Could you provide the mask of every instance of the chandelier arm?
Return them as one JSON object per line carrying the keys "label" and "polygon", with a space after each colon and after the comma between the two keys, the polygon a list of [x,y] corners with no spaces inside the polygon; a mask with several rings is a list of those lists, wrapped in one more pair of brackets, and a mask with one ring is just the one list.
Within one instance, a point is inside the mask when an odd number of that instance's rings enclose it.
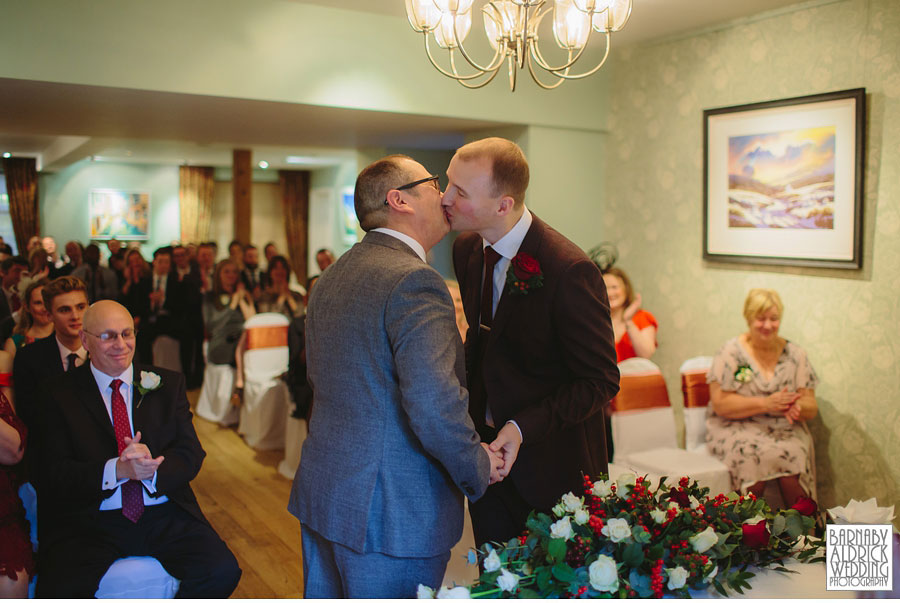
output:
{"label": "chandelier arm", "polygon": [[573,80],[585,78],[597,72],[605,63],[609,55],[609,38],[607,33],[607,47],[603,57],[597,65],[592,69],[583,73],[573,75],[569,75],[567,69],[565,74],[557,72],[560,70],[549,70],[553,74],[568,80]]}
{"label": "chandelier arm", "polygon": [[491,82],[496,76],[499,72],[499,69],[495,69],[483,82],[475,84],[468,83],[462,80],[457,80],[460,84],[467,88],[472,89],[476,89],[481,88],[485,86]]}
{"label": "chandelier arm", "polygon": [[558,78],[557,82],[553,84],[546,84],[539,79],[535,71],[531,54],[528,54],[526,61],[529,72],[534,82],[543,89],[550,90],[557,88],[566,80],[562,75],[551,72],[550,73]]}
{"label": "chandelier arm", "polygon": [[458,81],[475,79],[483,75],[488,72],[477,73],[472,75],[461,75],[446,70],[438,64],[432,55],[428,40],[429,40],[427,32],[424,34],[425,40],[425,44],[426,54],[433,67],[445,76]]}
{"label": "chandelier arm", "polygon": [[[502,45],[498,43],[494,56],[489,62],[487,67],[481,66],[469,56],[458,36],[457,23],[454,17],[453,30],[454,40],[464,59],[475,69],[483,73],[498,70],[503,61],[503,55],[501,52]],[[494,63],[496,60],[496,66]]]}
{"label": "chandelier arm", "polygon": [[[557,67],[551,66],[543,57],[536,39],[531,44],[532,53],[536,62],[541,68],[554,73],[567,70],[577,62],[585,51],[590,40],[590,34],[585,43],[578,51],[575,56],[566,63]],[[609,52],[610,40],[610,34],[607,32],[605,33],[606,45],[604,56],[601,62],[605,61]],[[571,58],[571,51],[569,55]]]}

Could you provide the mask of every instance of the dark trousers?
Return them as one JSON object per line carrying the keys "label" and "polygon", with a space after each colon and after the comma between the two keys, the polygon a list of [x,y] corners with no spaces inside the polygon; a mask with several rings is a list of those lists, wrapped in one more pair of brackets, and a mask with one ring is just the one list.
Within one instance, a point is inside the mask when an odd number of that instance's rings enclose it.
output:
{"label": "dark trousers", "polygon": [[143,515],[136,524],[125,518],[120,511],[102,511],[99,516],[67,523],[68,533],[40,550],[41,560],[36,593],[39,598],[93,598],[101,580],[111,564],[120,558],[131,556],[151,556],[157,559],[169,574],[181,581],[177,598],[227,598],[235,589],[242,573],[234,556],[212,527],[202,522],[173,502],[146,507]]}

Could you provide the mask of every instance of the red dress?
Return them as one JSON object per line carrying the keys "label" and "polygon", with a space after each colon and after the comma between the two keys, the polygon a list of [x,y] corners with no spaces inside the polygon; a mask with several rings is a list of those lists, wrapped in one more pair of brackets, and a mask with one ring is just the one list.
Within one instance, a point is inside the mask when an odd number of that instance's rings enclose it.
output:
{"label": "red dress", "polygon": [[[0,464],[0,574],[15,580],[19,571],[25,570],[30,575],[34,575],[34,563],[32,545],[29,535],[30,529],[18,491],[21,481],[20,465],[10,466]],[[26,427],[15,414],[7,398],[0,392],[0,419],[18,431],[24,448],[26,437]],[[0,382],[8,379],[8,375],[0,374]]]}
{"label": "red dress", "polygon": [[[637,356],[626,330],[623,336],[615,345],[617,359],[617,363],[627,359]],[[632,320],[639,330],[652,326],[658,329],[658,324],[654,316],[650,313],[644,310],[638,310]]]}

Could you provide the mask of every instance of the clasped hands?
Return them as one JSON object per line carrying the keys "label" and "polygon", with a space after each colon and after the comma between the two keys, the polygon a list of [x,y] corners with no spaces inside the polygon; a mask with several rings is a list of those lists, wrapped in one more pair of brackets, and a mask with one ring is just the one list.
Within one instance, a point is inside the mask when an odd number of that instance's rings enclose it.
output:
{"label": "clasped hands", "polygon": [[776,392],[766,397],[767,411],[773,413],[782,413],[790,424],[799,421],[801,414],[801,409],[798,401],[802,394],[798,392],[789,392],[786,387],[782,391]]}
{"label": "clasped hands", "polygon": [[152,477],[164,459],[163,455],[153,459],[147,446],[141,442],[141,433],[139,430],[133,438],[125,437],[124,441],[126,445],[116,462],[116,480],[129,479],[141,481]]}
{"label": "clasped hands", "polygon": [[503,480],[509,473],[516,459],[522,440],[518,428],[512,423],[508,422],[498,433],[494,441],[489,445],[483,441],[482,444],[489,457],[491,465],[491,471],[489,484],[497,483]]}

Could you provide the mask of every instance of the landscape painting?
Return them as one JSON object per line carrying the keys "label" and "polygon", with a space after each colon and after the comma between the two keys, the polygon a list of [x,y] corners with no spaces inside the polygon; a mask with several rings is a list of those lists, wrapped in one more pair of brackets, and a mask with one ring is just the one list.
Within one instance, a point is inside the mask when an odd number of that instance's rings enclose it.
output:
{"label": "landscape painting", "polygon": [[149,235],[149,208],[150,194],[146,192],[133,192],[109,189],[94,189],[90,191],[89,205],[90,227],[90,238],[103,240],[114,238],[122,240],[146,240]]}
{"label": "landscape painting", "polygon": [[735,228],[833,229],[834,216],[835,126],[729,137],[728,180],[728,227]]}
{"label": "landscape painting", "polygon": [[866,136],[866,90],[861,88],[703,110],[703,259],[711,261],[833,268],[860,269],[862,260],[863,212]]}

